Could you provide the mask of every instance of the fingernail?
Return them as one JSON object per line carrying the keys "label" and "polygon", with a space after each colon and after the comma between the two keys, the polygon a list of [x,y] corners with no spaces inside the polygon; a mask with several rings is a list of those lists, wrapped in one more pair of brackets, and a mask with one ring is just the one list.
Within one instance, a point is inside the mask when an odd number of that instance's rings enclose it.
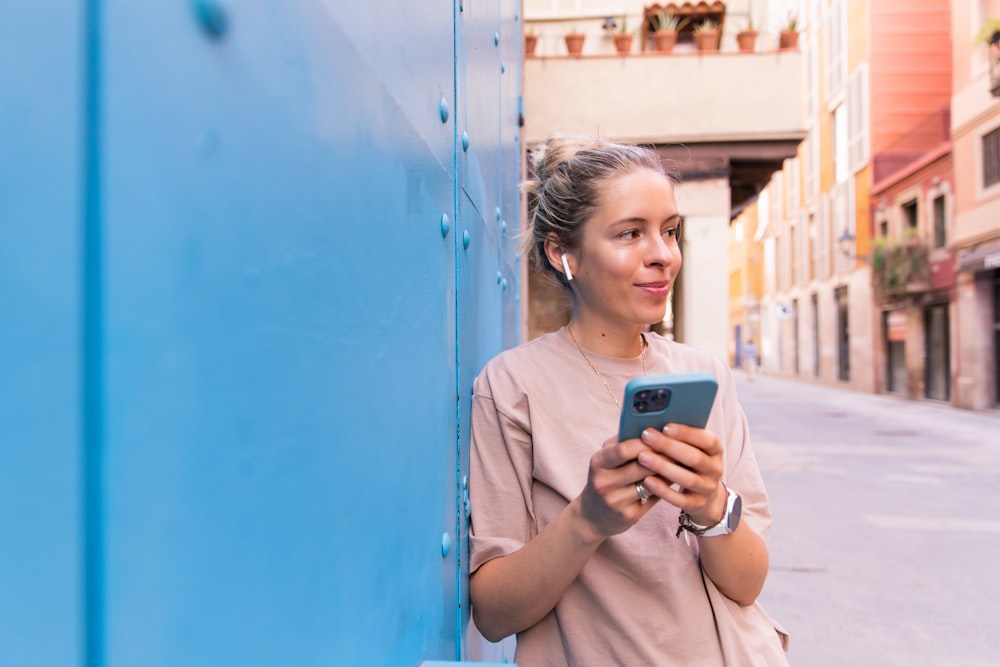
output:
{"label": "fingernail", "polygon": [[641,439],[645,442],[652,442],[654,437],[654,430],[646,428],[642,431],[641,435]]}
{"label": "fingernail", "polygon": [[643,452],[638,455],[638,460],[640,464],[647,467],[653,464],[653,457],[649,452]]}
{"label": "fingernail", "polygon": [[669,424],[663,427],[663,432],[665,436],[672,437],[676,437],[676,428],[673,424]]}

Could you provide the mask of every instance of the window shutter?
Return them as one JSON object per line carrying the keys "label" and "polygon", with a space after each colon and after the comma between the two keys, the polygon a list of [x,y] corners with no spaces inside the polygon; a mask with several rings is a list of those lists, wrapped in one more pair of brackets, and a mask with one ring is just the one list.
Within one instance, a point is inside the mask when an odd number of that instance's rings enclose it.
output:
{"label": "window shutter", "polygon": [[865,61],[855,70],[850,79],[848,90],[848,94],[849,158],[850,172],[855,173],[866,166],[869,156],[869,108],[868,65]]}
{"label": "window shutter", "polygon": [[818,202],[818,213],[817,217],[818,225],[817,241],[815,250],[816,254],[817,278],[821,279],[829,277],[831,271],[830,262],[830,247],[832,234],[830,232],[830,205],[828,193],[823,193]]}
{"label": "window shutter", "polygon": [[826,47],[827,63],[826,75],[827,83],[827,100],[831,99],[839,93],[844,83],[844,67],[845,63],[844,44],[844,20],[845,6],[842,0],[834,0],[827,16]]}

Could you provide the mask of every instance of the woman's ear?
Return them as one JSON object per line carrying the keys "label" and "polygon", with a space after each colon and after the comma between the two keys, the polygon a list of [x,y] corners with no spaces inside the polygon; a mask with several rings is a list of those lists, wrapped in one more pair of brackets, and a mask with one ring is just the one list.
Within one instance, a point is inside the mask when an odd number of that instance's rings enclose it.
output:
{"label": "woman's ear", "polygon": [[566,248],[562,245],[556,237],[550,236],[544,241],[544,248],[547,259],[550,265],[556,272],[563,273],[567,281],[571,281],[573,277],[571,264],[573,259],[567,252]]}

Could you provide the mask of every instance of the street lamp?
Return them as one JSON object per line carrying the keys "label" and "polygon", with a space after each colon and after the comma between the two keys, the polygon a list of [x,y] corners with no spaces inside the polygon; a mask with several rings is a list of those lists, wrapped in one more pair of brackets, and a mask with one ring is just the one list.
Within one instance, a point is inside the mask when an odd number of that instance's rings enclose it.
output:
{"label": "street lamp", "polygon": [[855,235],[851,233],[849,229],[845,228],[843,232],[836,239],[840,251],[847,257],[853,259],[855,258],[854,249],[854,243],[856,239]]}

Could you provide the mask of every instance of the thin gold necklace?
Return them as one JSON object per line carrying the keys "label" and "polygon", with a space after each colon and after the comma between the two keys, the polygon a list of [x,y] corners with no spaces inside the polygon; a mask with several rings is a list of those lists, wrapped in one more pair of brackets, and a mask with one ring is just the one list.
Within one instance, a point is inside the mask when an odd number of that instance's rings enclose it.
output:
{"label": "thin gold necklace", "polygon": [[[615,403],[619,410],[621,410],[621,403],[612,391],[602,373],[596,368],[577,341],[568,324],[566,329],[581,355],[590,367],[600,379],[609,395]],[[642,344],[640,357],[642,365],[643,375],[647,374],[645,362],[645,352],[648,345],[644,337],[640,332],[640,339]]]}

